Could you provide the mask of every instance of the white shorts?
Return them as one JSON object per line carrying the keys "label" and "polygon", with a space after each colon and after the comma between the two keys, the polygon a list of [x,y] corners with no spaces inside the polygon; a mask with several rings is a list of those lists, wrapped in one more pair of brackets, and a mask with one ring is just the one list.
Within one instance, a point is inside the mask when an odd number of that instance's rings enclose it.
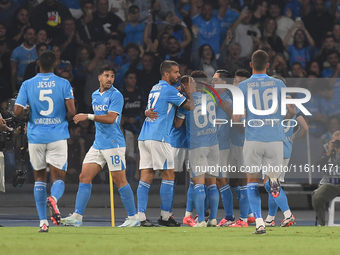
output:
{"label": "white shorts", "polygon": [[94,148],[91,146],[84,159],[83,164],[91,163],[95,163],[99,165],[103,168],[107,162],[109,171],[118,171],[125,170],[126,166],[125,159],[125,147],[116,148],[112,148],[103,150],[99,150]]}
{"label": "white shorts", "polygon": [[219,150],[219,161],[218,178],[227,178],[228,176],[228,166],[230,163],[230,149],[225,149],[227,150]]}
{"label": "white shorts", "polygon": [[188,171],[189,167],[188,150],[187,148],[173,148],[174,162],[174,171],[177,172],[182,172],[183,170],[183,166],[185,166]]}
{"label": "white shorts", "polygon": [[203,147],[198,148],[191,150],[189,150],[189,158],[190,174],[190,178],[192,178],[200,176],[204,174],[208,174],[212,176],[213,177],[217,177],[218,175],[218,168],[217,168],[219,161],[219,145],[213,145],[215,146]]}
{"label": "white shorts", "polygon": [[30,162],[34,170],[39,170],[46,169],[48,163],[49,164],[59,169],[67,171],[67,157],[68,153],[67,140],[60,140],[51,143],[43,144],[39,144],[29,143],[28,146],[29,154],[30,158]]}
{"label": "white shorts", "polygon": [[239,168],[244,165],[243,154],[243,146],[238,146],[231,144],[230,151],[230,165],[237,167],[237,169],[241,169]]}
{"label": "white shorts", "polygon": [[[284,182],[285,180],[284,181],[285,174],[287,170],[285,171],[281,171],[283,172],[279,173],[277,177],[280,182]],[[287,169],[288,169],[287,167],[290,160],[290,158],[284,158],[283,161],[283,166]],[[266,172],[263,172],[262,174],[262,178],[265,179],[265,176],[268,176]]]}
{"label": "white shorts", "polygon": [[283,141],[267,142],[249,141],[245,141],[243,149],[243,153],[246,170],[247,173],[256,173],[261,171],[266,172],[267,175],[272,178],[277,178],[278,175],[284,170],[283,165]]}
{"label": "white shorts", "polygon": [[140,169],[167,170],[174,169],[174,160],[173,149],[169,143],[153,140],[146,140],[144,141],[138,141],[138,143],[140,154]]}

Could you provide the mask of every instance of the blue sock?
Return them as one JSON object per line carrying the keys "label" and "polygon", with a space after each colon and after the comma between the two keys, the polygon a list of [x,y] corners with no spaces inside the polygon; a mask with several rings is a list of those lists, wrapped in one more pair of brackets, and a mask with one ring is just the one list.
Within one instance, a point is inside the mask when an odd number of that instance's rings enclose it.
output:
{"label": "blue sock", "polygon": [[233,195],[230,188],[229,184],[227,184],[219,188],[221,195],[223,205],[225,213],[225,219],[230,220],[231,220],[234,218],[233,207]]}
{"label": "blue sock", "polygon": [[[282,212],[285,212],[286,210],[290,210],[288,203],[287,197],[283,189],[281,187],[280,191],[279,196],[276,198],[273,197],[270,192],[270,187],[269,180],[267,180],[265,184],[265,188],[269,194],[269,198],[268,202],[269,212],[268,214],[272,216],[275,216],[277,211],[277,206],[280,208]],[[274,204],[275,202],[276,206],[275,208]],[[274,202],[274,203],[272,202],[273,200]],[[272,206],[272,208],[269,207]],[[274,213],[275,211],[275,215]]]}
{"label": "blue sock", "polygon": [[65,188],[65,184],[63,180],[56,180],[53,184],[51,188],[51,196],[55,197],[57,200],[58,201],[62,196],[64,192]]}
{"label": "blue sock", "polygon": [[46,209],[47,205],[46,203],[47,197],[46,186],[46,182],[36,181],[34,187],[34,196],[39,217],[39,220],[47,220],[47,216]]}
{"label": "blue sock", "polygon": [[77,213],[81,215],[83,215],[87,204],[90,198],[91,194],[92,184],[83,183],[79,183],[79,185],[76,200],[75,209],[75,213]]}
{"label": "blue sock", "polygon": [[216,219],[217,215],[218,208],[219,202],[219,193],[216,184],[212,184],[207,187],[208,191],[208,195],[210,204],[211,213],[209,218],[212,219]]}
{"label": "blue sock", "polygon": [[233,187],[233,189],[235,192],[237,196],[238,201],[240,198],[240,186],[235,186],[237,187]]}
{"label": "blue sock", "polygon": [[161,210],[165,211],[170,212],[171,203],[173,198],[173,191],[174,181],[166,180],[162,180],[162,183],[160,188],[161,204]]}
{"label": "blue sock", "polygon": [[173,205],[175,193],[177,182],[174,182],[173,188],[173,192],[172,199],[170,207],[169,212],[172,212],[173,208]]}
{"label": "blue sock", "polygon": [[204,211],[207,212],[208,212],[209,208],[209,197],[207,196],[208,192],[207,187],[208,186],[204,185],[205,193],[206,195],[204,203]]}
{"label": "blue sock", "polygon": [[137,202],[138,200],[137,207],[138,205],[137,211],[143,213],[147,212],[146,211],[148,200],[148,195],[150,187],[150,184],[140,180],[139,183],[137,191]]}
{"label": "blue sock", "polygon": [[126,210],[128,214],[128,216],[132,216],[136,215],[136,209],[134,200],[134,196],[131,188],[129,184],[127,184],[127,185],[118,189],[119,193],[120,193],[121,199]]}
{"label": "blue sock", "polygon": [[240,218],[245,219],[247,219],[248,218],[249,206],[250,208],[249,203],[247,191],[247,185],[243,185],[245,186],[239,186],[240,195],[239,198],[240,217]]}
{"label": "blue sock", "polygon": [[251,182],[253,183],[248,183],[247,190],[248,198],[251,209],[255,217],[255,219],[260,218],[262,218],[261,209],[261,200],[259,192],[259,184],[257,183]]}
{"label": "blue sock", "polygon": [[189,188],[188,189],[187,196],[186,211],[189,212],[193,212],[194,206],[194,184],[192,180],[190,180]]}
{"label": "blue sock", "polygon": [[195,205],[198,216],[198,221],[201,222],[205,220],[204,209],[204,201],[206,196],[205,191],[204,184],[196,184],[194,187],[194,197]]}

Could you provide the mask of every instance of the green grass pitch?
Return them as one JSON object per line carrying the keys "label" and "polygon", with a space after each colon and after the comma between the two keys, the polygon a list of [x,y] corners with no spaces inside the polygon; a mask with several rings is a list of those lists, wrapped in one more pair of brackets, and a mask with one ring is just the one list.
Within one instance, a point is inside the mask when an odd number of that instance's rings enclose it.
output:
{"label": "green grass pitch", "polygon": [[267,235],[253,235],[254,225],[247,228],[192,228],[188,227],[172,228],[161,227],[155,228],[135,228],[85,227],[76,228],[70,227],[51,227],[48,233],[37,233],[38,227],[8,227],[0,228],[0,255],[7,255],[17,254],[48,255],[56,254],[61,255],[70,254],[74,255],[79,254],[83,255],[94,254],[98,255],[105,254],[123,255],[128,254],[194,254],[247,254],[251,255],[280,254],[290,255],[295,254],[315,254],[322,255],[339,254],[340,242],[340,227],[302,227],[294,226],[287,228],[276,227],[267,229]]}

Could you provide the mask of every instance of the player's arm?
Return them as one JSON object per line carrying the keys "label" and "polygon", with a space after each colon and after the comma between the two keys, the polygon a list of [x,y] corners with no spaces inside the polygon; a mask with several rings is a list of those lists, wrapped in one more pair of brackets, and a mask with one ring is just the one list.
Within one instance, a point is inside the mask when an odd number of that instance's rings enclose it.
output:
{"label": "player's arm", "polygon": [[184,119],[180,118],[176,116],[175,116],[174,120],[174,124],[175,128],[180,128],[182,125],[184,121]]}
{"label": "player's arm", "polygon": [[194,109],[194,101],[187,98],[180,106],[189,111],[195,110]]}
{"label": "player's arm", "polygon": [[293,135],[292,138],[293,142],[296,139],[303,137],[307,132],[309,128],[307,123],[304,118],[299,111],[297,118],[296,116],[296,121],[298,122],[299,128]]}
{"label": "player's arm", "polygon": [[288,111],[285,117],[283,118],[286,119],[291,119],[296,115],[297,111],[295,104],[287,104]]}
{"label": "player's arm", "polygon": [[75,116],[76,112],[75,103],[74,104],[74,99],[67,99],[66,98],[65,103],[67,110],[67,119],[70,120]]}
{"label": "player's arm", "polygon": [[104,115],[85,114],[81,113],[74,116],[73,121],[74,119],[75,124],[78,124],[79,122],[87,120],[87,119],[90,120],[105,124],[113,124],[116,120],[119,114],[116,112],[109,111],[108,114]]}
{"label": "player's arm", "polygon": [[153,112],[154,108],[149,108],[151,109],[145,110],[145,115],[151,119],[154,120],[158,118],[158,112],[154,112],[154,110]]}

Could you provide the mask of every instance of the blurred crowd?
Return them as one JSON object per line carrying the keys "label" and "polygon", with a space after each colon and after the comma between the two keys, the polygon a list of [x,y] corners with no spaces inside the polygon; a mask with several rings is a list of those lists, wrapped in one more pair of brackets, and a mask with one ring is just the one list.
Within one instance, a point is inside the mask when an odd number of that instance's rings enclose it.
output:
{"label": "blurred crowd", "polygon": [[[5,0],[0,0],[0,91],[1,113],[6,119],[6,100],[18,92],[22,83],[39,72],[36,59],[45,50],[50,49],[56,54],[57,60],[56,74],[70,81],[73,87],[78,112],[91,112],[91,94],[100,87],[97,76],[99,67],[104,64],[114,66],[117,71],[114,86],[122,92],[125,100],[122,118],[122,126],[127,143],[127,164],[133,169],[130,178],[138,177],[136,138],[140,131],[144,116],[144,111],[150,89],[160,80],[159,64],[165,60],[176,60],[180,65],[181,75],[189,74],[194,70],[203,70],[211,78],[217,69],[227,69],[233,76],[237,69],[244,68],[251,71],[249,65],[250,57],[254,50],[261,49],[266,51],[270,57],[269,75],[280,75],[286,78],[309,78],[307,82],[301,82],[297,85],[308,89],[312,92],[312,99],[306,104],[308,109],[313,115],[307,118],[311,135],[317,138],[330,139],[333,132],[340,129],[340,83],[336,82],[340,74],[340,0],[184,0]],[[69,166],[68,177],[71,182],[77,183],[83,157],[93,141],[94,128],[90,122],[85,122],[80,126],[70,124],[69,155]]]}

